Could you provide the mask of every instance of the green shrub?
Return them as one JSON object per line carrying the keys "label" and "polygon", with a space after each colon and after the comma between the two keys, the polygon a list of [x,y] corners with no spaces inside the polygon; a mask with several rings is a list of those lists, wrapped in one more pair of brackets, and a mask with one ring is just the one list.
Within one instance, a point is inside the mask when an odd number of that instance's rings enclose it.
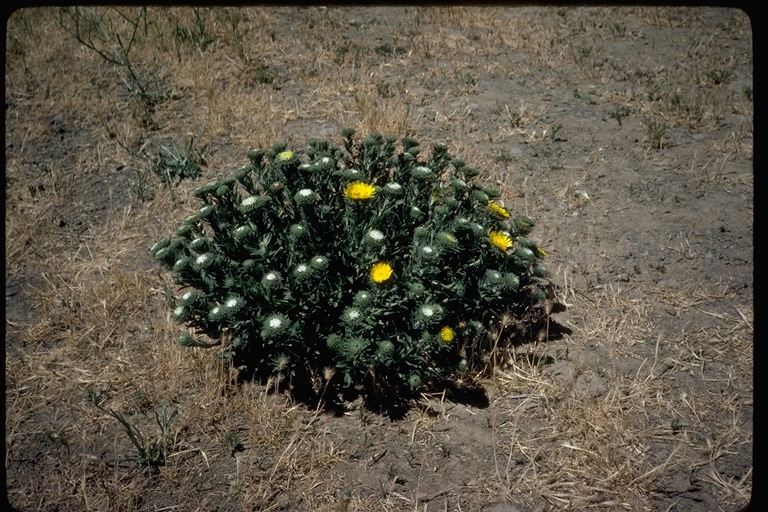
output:
{"label": "green shrub", "polygon": [[[376,134],[355,142],[353,129],[345,129],[343,150],[325,141],[311,141],[303,154],[295,153],[279,142],[269,150],[250,150],[249,162],[232,177],[200,186],[194,193],[203,203],[198,212],[184,220],[174,237],[157,242],[150,251],[154,258],[172,271],[183,292],[170,300],[174,319],[224,344],[223,354],[261,379],[274,374],[298,379],[331,366],[344,386],[366,383],[406,392],[418,390],[425,383],[481,364],[499,340],[488,334],[499,326],[503,315],[518,319],[546,298],[541,279],[547,274],[540,262],[546,253],[527,237],[534,223],[525,216],[515,216],[494,201],[500,192],[473,182],[479,171],[452,157],[444,144],[435,144],[428,158],[422,158],[417,140]],[[210,346],[186,331],[179,340],[185,346]]]}

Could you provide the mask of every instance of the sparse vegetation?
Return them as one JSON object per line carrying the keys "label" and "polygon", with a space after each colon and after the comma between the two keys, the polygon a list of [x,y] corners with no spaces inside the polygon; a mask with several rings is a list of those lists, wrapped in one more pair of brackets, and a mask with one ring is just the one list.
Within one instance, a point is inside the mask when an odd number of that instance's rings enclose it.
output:
{"label": "sparse vegetation", "polygon": [[[752,495],[754,362],[753,148],[754,125],[752,24],[738,9],[702,7],[205,7],[137,7],[23,8],[7,19],[5,72],[6,258],[6,489],[11,506],[20,510],[197,510],[418,511],[498,509],[596,511],[621,510],[740,510]],[[202,334],[178,346],[179,329],[167,304],[179,289],[146,249],[177,229],[180,220],[199,211],[196,188],[227,179],[250,149],[283,141],[301,157],[308,139],[329,140],[343,148],[346,125],[363,134],[378,132],[418,138],[427,153],[438,140],[481,171],[475,184],[499,190],[505,208],[538,220],[529,240],[546,249],[552,299],[534,304],[546,322],[529,329],[532,341],[496,349],[485,373],[469,369],[415,394],[398,409],[382,410],[355,385],[335,387],[345,371],[334,362],[307,376],[316,403],[285,393],[298,383],[286,361],[274,358],[276,372],[262,385],[230,359],[211,356],[236,337],[231,331],[212,341]],[[493,341],[522,326],[508,315],[487,333]],[[154,172],[163,145],[171,157],[160,176]],[[198,178],[184,162],[187,157],[200,165]]]}

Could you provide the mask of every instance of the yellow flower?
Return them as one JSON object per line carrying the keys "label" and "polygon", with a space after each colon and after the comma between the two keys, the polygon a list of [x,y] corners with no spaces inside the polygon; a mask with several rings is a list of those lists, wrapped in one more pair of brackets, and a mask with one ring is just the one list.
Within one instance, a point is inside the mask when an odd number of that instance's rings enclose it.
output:
{"label": "yellow flower", "polygon": [[359,181],[355,181],[347,185],[344,191],[345,196],[354,200],[365,200],[373,198],[376,192],[375,187],[369,184]]}
{"label": "yellow flower", "polygon": [[385,281],[389,280],[392,275],[393,271],[392,267],[388,264],[383,262],[379,262],[374,264],[371,270],[371,277],[374,282],[378,284],[384,283]]}
{"label": "yellow flower", "polygon": [[488,203],[489,208],[495,213],[501,217],[505,219],[509,218],[510,214],[508,210],[501,206],[489,200]]}
{"label": "yellow flower", "polygon": [[536,247],[537,251],[542,258],[547,256],[547,253],[542,249],[538,247]]}
{"label": "yellow flower", "polygon": [[498,231],[493,231],[489,233],[489,237],[492,244],[501,250],[505,252],[513,247],[513,242],[510,236],[502,232]]}
{"label": "yellow flower", "polygon": [[294,152],[289,150],[280,153],[277,155],[277,159],[281,161],[285,161],[290,159],[294,156]]}
{"label": "yellow flower", "polygon": [[448,344],[452,341],[453,341],[455,334],[453,330],[449,327],[448,326],[444,326],[441,330],[440,332],[440,336],[443,342],[447,344]]}

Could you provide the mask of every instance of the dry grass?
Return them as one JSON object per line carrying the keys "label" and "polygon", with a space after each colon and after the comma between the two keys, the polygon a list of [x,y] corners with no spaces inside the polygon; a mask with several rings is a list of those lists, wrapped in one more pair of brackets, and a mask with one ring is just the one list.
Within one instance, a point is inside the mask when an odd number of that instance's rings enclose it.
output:
{"label": "dry grass", "polygon": [[[150,105],[125,88],[126,69],[108,63],[63,31],[56,8],[17,10],[7,24],[6,82],[6,466],[10,502],[28,510],[425,510],[466,499],[473,505],[508,500],[533,510],[650,510],[683,494],[688,487],[706,488],[724,511],[747,502],[751,493],[751,469],[733,476],[734,458],[752,450],[753,306],[725,283],[672,290],[644,280],[635,285],[591,282],[586,262],[574,263],[563,249],[553,277],[570,312],[564,321],[574,332],[565,339],[517,347],[485,384],[491,396],[488,410],[447,403],[444,396],[428,396],[400,423],[388,426],[353,405],[342,418],[329,418],[263,386],[237,382],[237,370],[221,365],[209,351],[177,347],[178,328],[167,314],[164,286],[172,287],[171,276],[160,273],[146,251],[195,208],[194,183],[183,182],[172,197],[156,179],[154,200],[140,202],[130,187],[146,164],[123,149],[152,151],[162,141],[200,132],[212,152],[203,180],[239,166],[247,149],[281,140],[301,147],[308,138],[337,134],[340,127],[416,136],[425,144],[447,139],[453,154],[486,171],[516,209],[536,219],[551,201],[562,201],[566,212],[607,211],[606,202],[574,194],[604,169],[599,151],[565,162],[562,173],[514,174],[498,154],[502,146],[547,143],[558,116],[551,111],[552,72],[568,67],[575,88],[593,101],[629,107],[628,127],[648,115],[663,115],[668,128],[713,132],[722,116],[734,111],[746,120],[713,145],[718,155],[675,166],[645,145],[632,150],[630,157],[679,170],[705,195],[718,187],[752,187],[751,175],[727,171],[734,157],[752,159],[752,105],[736,92],[727,103],[714,84],[732,64],[696,8],[570,9],[410,8],[384,41],[344,33],[366,22],[370,31],[393,11],[382,8],[378,23],[356,8],[148,9],[129,59],[166,98]],[[131,448],[124,430],[93,403],[107,404],[151,437],[158,430],[152,414],[164,400],[179,410],[172,452],[156,475],[111,460],[124,458]],[[454,440],[486,414],[488,462],[462,461],[478,475],[466,482],[452,481],[445,491],[427,491]],[[608,51],[661,29],[690,26],[690,38],[679,50],[682,69],[672,69],[634,56],[620,63]],[[521,98],[507,90],[491,115],[475,104],[480,80],[515,80],[533,91]],[[703,261],[688,232],[656,243],[686,261]],[[139,8],[98,11],[124,34]],[[560,249],[567,234],[544,224],[536,235]],[[355,487],[354,476],[378,467],[387,478]],[[177,35],[200,26],[200,15],[210,43]],[[418,455],[408,461],[390,459],[396,446]],[[680,324],[670,327],[664,308],[674,308]],[[408,480],[408,493],[399,482],[395,462]],[[368,441],[376,427],[385,441]],[[679,81],[688,86],[676,92],[669,85]],[[240,16],[239,35],[233,28],[233,16]]]}

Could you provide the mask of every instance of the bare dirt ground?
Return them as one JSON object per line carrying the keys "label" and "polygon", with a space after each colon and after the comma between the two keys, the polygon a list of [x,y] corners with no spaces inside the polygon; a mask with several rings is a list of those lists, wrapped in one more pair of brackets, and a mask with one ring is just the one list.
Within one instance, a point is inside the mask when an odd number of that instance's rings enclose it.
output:
{"label": "bare dirt ground", "polygon": [[[718,8],[310,8],[97,10],[93,41],[115,64],[73,38],[71,19],[54,9],[26,9],[12,14],[6,32],[6,306],[5,469],[8,501],[18,510],[128,510],[545,511],[553,510],[734,511],[748,504],[752,493],[753,437],[753,54],[751,21],[741,11]],[[148,255],[151,244],[170,234],[198,204],[190,191],[214,177],[229,175],[246,161],[246,150],[282,141],[301,151],[311,137],[338,140],[344,126],[417,138],[425,149],[440,139],[502,191],[506,206],[537,221],[533,235],[547,251],[551,278],[568,310],[552,317],[571,334],[515,347],[502,368],[480,380],[486,392],[462,402],[440,393],[422,396],[402,418],[393,420],[352,402],[340,416],[319,411],[253,383],[240,383],[208,350],[179,348],[175,341],[181,329],[169,319],[162,286],[172,281]],[[126,427],[95,405],[117,411],[149,440],[161,432],[154,415],[164,401],[177,413],[164,466],[144,472],[125,459],[133,452]],[[205,149],[205,176],[168,189],[151,170],[148,158],[179,142],[188,133]],[[132,21],[138,21],[133,45],[128,49]]]}

